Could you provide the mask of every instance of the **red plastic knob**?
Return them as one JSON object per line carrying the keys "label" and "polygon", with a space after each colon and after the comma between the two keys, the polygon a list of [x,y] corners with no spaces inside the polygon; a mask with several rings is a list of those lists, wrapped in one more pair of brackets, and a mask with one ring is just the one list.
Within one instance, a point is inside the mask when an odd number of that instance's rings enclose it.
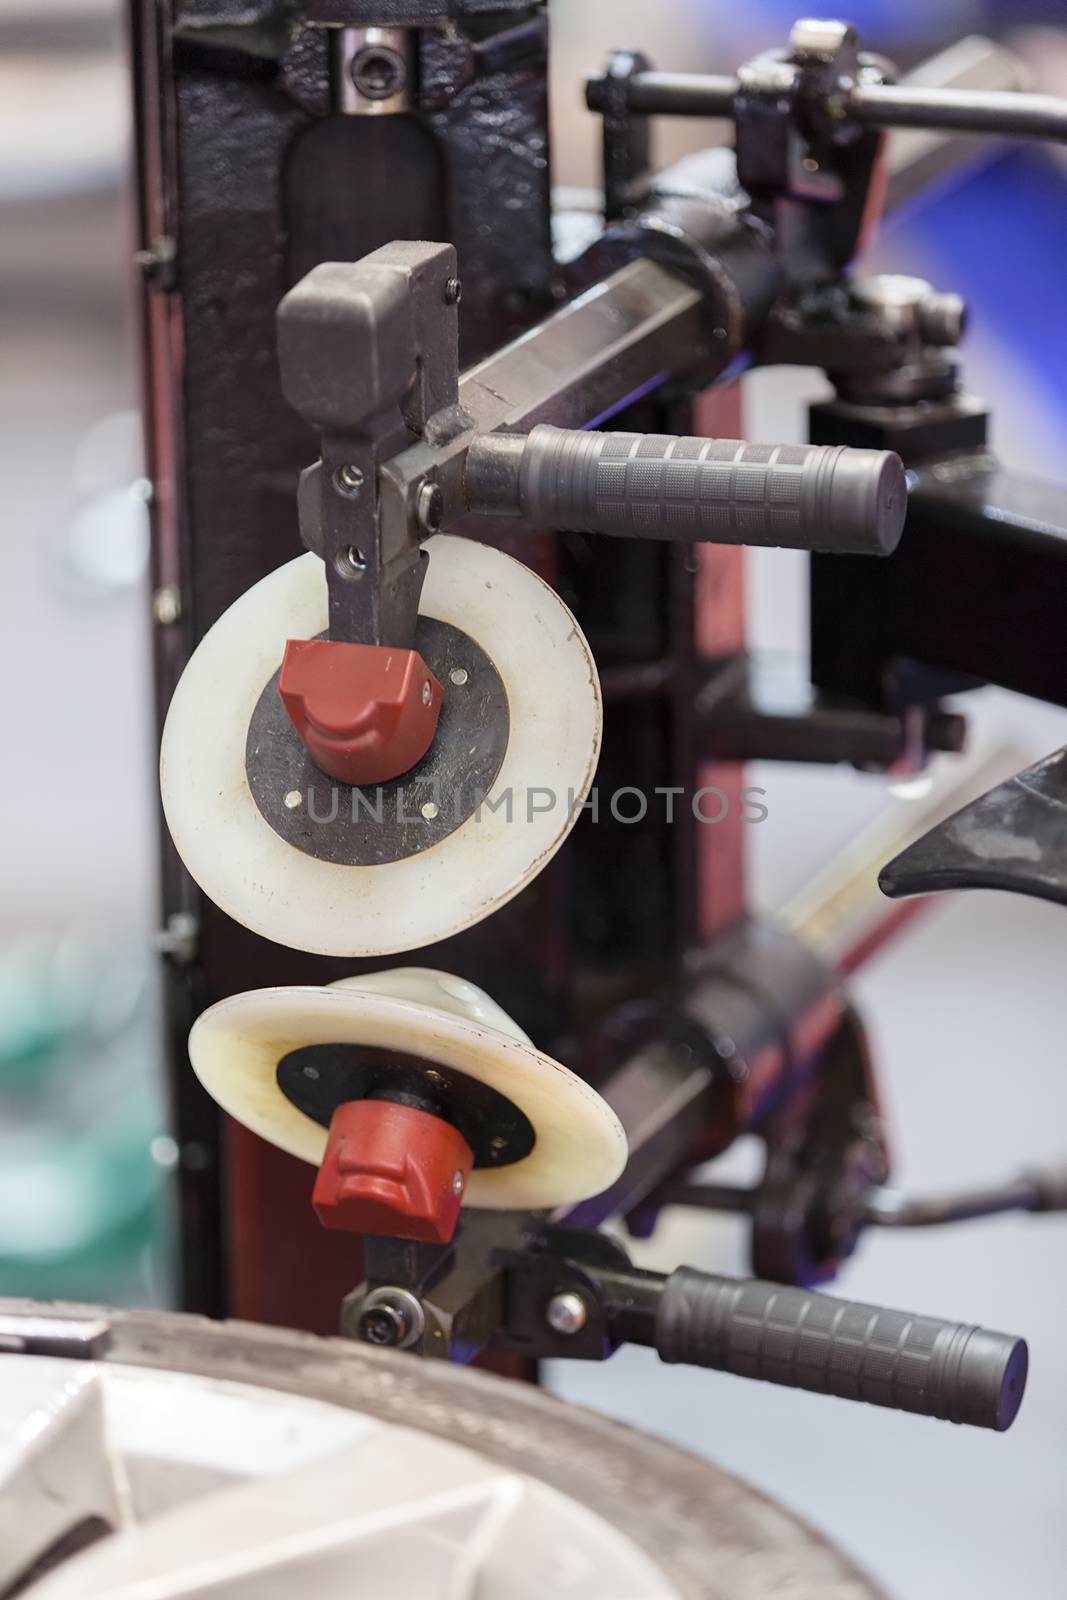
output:
{"label": "red plastic knob", "polygon": [[333,1113],[327,1147],[313,1193],[313,1204],[321,1223],[328,1228],[444,1244],[452,1240],[466,1184],[473,1165],[473,1152],[460,1132],[435,1114],[389,1101],[364,1100],[343,1103]]}
{"label": "red plastic knob", "polygon": [[328,640],[289,640],[279,678],[279,691],[288,715],[313,761],[323,772],[348,785],[384,783],[408,771],[424,756],[434,738],[444,690],[417,651]]}

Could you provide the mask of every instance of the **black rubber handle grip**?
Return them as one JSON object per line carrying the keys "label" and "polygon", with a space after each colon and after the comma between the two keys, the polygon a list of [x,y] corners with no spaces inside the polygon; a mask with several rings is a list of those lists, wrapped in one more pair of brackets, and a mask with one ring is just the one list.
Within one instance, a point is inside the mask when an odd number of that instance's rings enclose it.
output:
{"label": "black rubber handle grip", "polygon": [[768,1283],[705,1274],[683,1267],[670,1275],[660,1296],[655,1325],[655,1345],[663,1361],[684,1363],[1003,1432],[1012,1424],[1022,1400],[1028,1367],[1027,1345],[1018,1338],[972,1326],[846,1301],[818,1293]]}
{"label": "black rubber handle grip", "polygon": [[565,430],[540,424],[527,435],[487,434],[476,439],[469,449],[466,470],[467,502],[473,511],[521,517],[538,527],[677,540],[782,547],[834,553],[890,554],[900,539],[906,512],[907,490],[901,458],[890,452],[834,446],[759,445],[727,440]]}

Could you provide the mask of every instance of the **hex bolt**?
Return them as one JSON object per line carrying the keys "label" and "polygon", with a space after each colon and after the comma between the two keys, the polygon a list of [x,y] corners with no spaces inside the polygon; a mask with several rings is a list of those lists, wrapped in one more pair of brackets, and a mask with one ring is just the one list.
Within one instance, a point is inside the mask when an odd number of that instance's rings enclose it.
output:
{"label": "hex bolt", "polygon": [[357,1337],[362,1341],[382,1347],[405,1349],[416,1343],[424,1331],[425,1317],[422,1306],[418,1299],[406,1289],[387,1287],[374,1290],[365,1297],[359,1312],[356,1328]]}
{"label": "hex bolt", "polygon": [[588,1309],[584,1300],[578,1293],[569,1290],[559,1292],[552,1297],[546,1309],[546,1321],[552,1330],[562,1335],[569,1336],[576,1334],[585,1326],[588,1318]]}
{"label": "hex bolt", "polygon": [[440,530],[444,507],[444,498],[439,485],[429,482],[424,482],[419,490],[416,503],[416,513],[419,524],[425,532],[432,534]]}

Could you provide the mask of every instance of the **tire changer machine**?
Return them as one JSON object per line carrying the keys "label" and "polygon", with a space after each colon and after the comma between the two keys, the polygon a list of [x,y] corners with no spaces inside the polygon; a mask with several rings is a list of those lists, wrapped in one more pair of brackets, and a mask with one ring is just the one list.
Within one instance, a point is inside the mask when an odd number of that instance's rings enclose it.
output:
{"label": "tire changer machine", "polygon": [[[863,947],[827,951],[745,911],[743,761],[780,758],[907,773],[963,741],[944,696],[986,682],[1067,706],[1067,501],[1001,465],[988,447],[986,406],[961,384],[962,301],[911,277],[865,277],[851,266],[864,237],[958,136],[1067,137],[1067,103],[976,82],[902,81],[842,23],[811,20],[729,78],[658,72],[637,53],[616,53],[585,90],[604,132],[600,205],[553,199],[548,139],[546,5],[529,0],[178,0],[134,5],[144,318],[165,845],[166,995],[181,1172],[182,1289],[187,1310],[284,1325],[529,1377],[541,1358],[601,1359],[631,1341],[679,1361],[997,1430],[1010,1426],[1024,1394],[1027,1354],[1019,1337],[820,1294],[867,1226],[1067,1206],[1065,1175],[1041,1171],[981,1193],[891,1205],[888,1148],[869,1056],[843,977],[912,906],[892,907]],[[888,897],[988,886],[1067,902],[1067,752],[1059,752],[945,818],[882,869]],[[768,705],[744,643],[743,545],[811,551],[811,686],[801,709]],[[645,1236],[668,1203],[739,1209],[751,1218],[752,1279],[635,1268],[610,1218]],[[834,397],[811,408],[809,445],[738,443],[734,377],[745,364],[821,367]],[[747,1132],[766,1144],[765,1173],[751,1192],[695,1183],[689,1174]],[[712,119],[727,139],[663,172],[649,157],[656,118]],[[923,160],[895,164],[889,129],[939,129]]]}

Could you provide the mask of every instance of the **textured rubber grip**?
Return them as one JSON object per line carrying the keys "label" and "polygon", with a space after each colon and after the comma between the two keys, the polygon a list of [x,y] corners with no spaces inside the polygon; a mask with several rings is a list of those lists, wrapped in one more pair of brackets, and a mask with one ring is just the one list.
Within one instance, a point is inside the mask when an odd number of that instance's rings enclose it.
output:
{"label": "textured rubber grip", "polygon": [[783,547],[838,553],[890,554],[900,539],[906,512],[907,490],[902,462],[894,453],[834,446],[759,445],[726,440],[564,430],[540,424],[527,435],[484,435],[470,446],[466,486],[471,509],[517,515],[540,527],[677,540]]}
{"label": "textured rubber grip", "polygon": [[726,1278],[681,1268],[667,1278],[656,1313],[655,1345],[663,1361],[687,1363],[803,1389],[999,1431],[1009,1428],[1019,1409],[1026,1382],[1028,1355],[1026,1342],[1009,1335],[759,1281]]}

